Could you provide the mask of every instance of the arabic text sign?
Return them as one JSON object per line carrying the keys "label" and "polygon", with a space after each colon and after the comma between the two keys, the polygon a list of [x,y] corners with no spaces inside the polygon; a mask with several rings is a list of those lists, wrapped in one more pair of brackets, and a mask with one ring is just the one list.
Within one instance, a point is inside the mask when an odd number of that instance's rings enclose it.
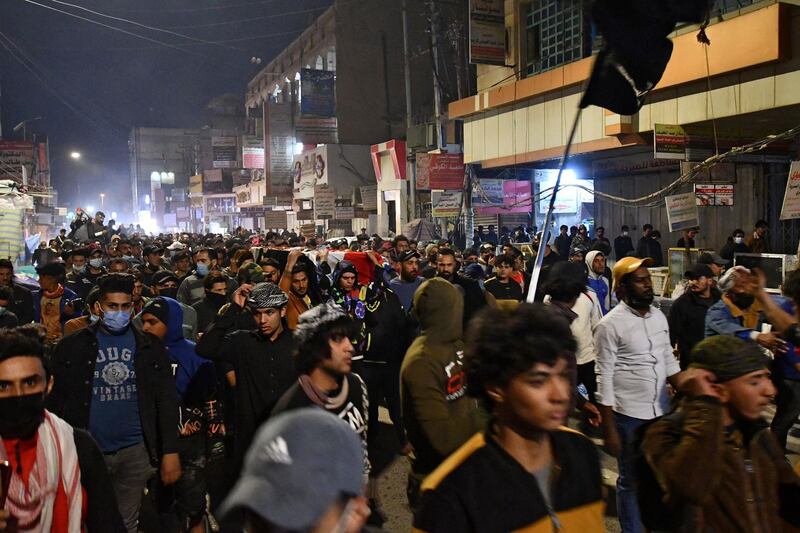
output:
{"label": "arabic text sign", "polygon": [[699,226],[699,217],[694,192],[674,195],[665,197],[668,220],[671,232],[678,231],[697,226]]}
{"label": "arabic text sign", "polygon": [[327,187],[314,187],[314,211],[316,219],[320,219],[333,218],[335,213],[335,201],[336,197],[335,190]]}
{"label": "arabic text sign", "polygon": [[793,161],[790,167],[789,176],[787,181],[783,203],[780,216],[781,220],[800,218],[800,161]]}
{"label": "arabic text sign", "polygon": [[233,136],[226,136],[224,137],[212,137],[213,168],[237,168],[237,138]]}
{"label": "arabic text sign", "polygon": [[450,190],[461,189],[464,183],[465,167],[463,161],[463,154],[418,154],[416,159],[417,171],[417,189],[441,189]]}
{"label": "arabic text sign", "polygon": [[452,217],[458,216],[461,210],[462,200],[462,191],[434,191],[431,193],[432,205],[432,216],[437,218]]}
{"label": "arabic text sign", "polygon": [[242,143],[242,154],[243,168],[250,169],[265,169],[265,153],[263,139],[253,136],[244,136]]}
{"label": "arabic text sign", "polygon": [[335,76],[335,72],[322,70],[308,69],[301,69],[301,90],[302,98],[300,102],[301,112],[302,116],[332,117],[336,117]]}
{"label": "arabic text sign", "polygon": [[681,126],[677,125],[656,124],[654,126],[654,157],[657,159],[684,159],[689,140],[685,131]]}
{"label": "arabic text sign", "polygon": [[470,0],[470,24],[469,28],[470,48],[470,62],[474,64],[484,64],[505,65],[505,42],[506,34],[504,16],[504,0]]}

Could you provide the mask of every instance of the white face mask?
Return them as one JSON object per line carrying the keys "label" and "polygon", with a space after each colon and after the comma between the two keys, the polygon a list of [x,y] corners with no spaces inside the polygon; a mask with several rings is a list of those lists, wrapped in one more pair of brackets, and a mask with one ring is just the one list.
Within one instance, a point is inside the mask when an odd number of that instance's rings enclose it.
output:
{"label": "white face mask", "polygon": [[99,268],[102,267],[103,262],[102,258],[91,258],[89,262],[91,267],[95,268]]}
{"label": "white face mask", "polygon": [[735,237],[734,238],[734,242],[737,244],[742,244],[744,240],[744,238],[739,236]]}
{"label": "white face mask", "polygon": [[626,231],[624,231],[623,233],[622,231],[622,236],[627,236],[630,234]]}

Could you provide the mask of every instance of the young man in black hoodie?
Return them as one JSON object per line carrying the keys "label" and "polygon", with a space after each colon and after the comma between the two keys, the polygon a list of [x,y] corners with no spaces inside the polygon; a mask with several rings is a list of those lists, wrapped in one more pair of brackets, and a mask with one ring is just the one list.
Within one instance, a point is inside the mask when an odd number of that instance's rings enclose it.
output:
{"label": "young man in black hoodie", "polygon": [[721,299],[721,293],[714,285],[714,274],[708,265],[696,263],[691,270],[685,273],[688,283],[687,291],[676,300],[670,308],[669,319],[669,328],[672,346],[677,345],[681,370],[685,370],[690,363],[690,354],[695,345],[705,338],[705,318],[709,308]]}

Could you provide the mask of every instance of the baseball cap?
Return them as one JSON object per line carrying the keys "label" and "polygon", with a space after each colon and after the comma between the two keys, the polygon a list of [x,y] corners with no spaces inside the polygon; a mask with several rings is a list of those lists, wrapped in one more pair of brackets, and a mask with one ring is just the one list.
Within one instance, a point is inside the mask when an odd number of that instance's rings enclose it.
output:
{"label": "baseball cap", "polygon": [[154,286],[158,285],[162,285],[168,282],[172,281],[179,284],[179,279],[173,272],[166,270],[162,270],[153,274],[151,278],[151,284]]}
{"label": "baseball cap", "polygon": [[187,247],[184,244],[178,241],[175,241],[166,248],[171,251],[179,250],[183,250]]}
{"label": "baseball cap", "polygon": [[613,281],[613,285],[616,287],[621,279],[626,275],[634,272],[642,266],[649,267],[654,264],[654,260],[651,258],[624,257],[615,263],[612,271]]}
{"label": "baseball cap", "polygon": [[718,382],[729,381],[738,377],[767,368],[770,364],[770,360],[759,345],[753,342],[747,342],[733,336],[720,335],[705,338],[693,348],[690,358],[690,367],[704,369],[714,373]]}
{"label": "baseball cap", "polygon": [[726,266],[731,262],[723,258],[716,253],[703,252],[699,257],[697,261],[698,263],[708,265],[712,264],[716,264],[722,266]]}
{"label": "baseball cap", "polygon": [[685,277],[692,280],[697,279],[701,277],[713,278],[714,276],[713,272],[710,267],[706,264],[696,263],[691,269],[685,272]]}
{"label": "baseball cap", "polygon": [[160,254],[164,251],[163,250],[162,248],[156,245],[148,245],[150,246],[145,246],[143,249],[143,254],[144,256],[152,254]]}
{"label": "baseball cap", "polygon": [[331,505],[338,501],[342,495],[358,495],[362,492],[364,456],[359,438],[348,424],[336,416],[317,407],[309,407],[280,414],[272,418],[259,429],[247,453],[241,477],[219,509],[222,517],[235,509],[246,508],[270,523],[287,530],[302,531],[310,529]]}
{"label": "baseball cap", "polygon": [[420,254],[414,250],[407,250],[397,255],[397,261],[402,263],[407,261],[413,258],[421,258]]}

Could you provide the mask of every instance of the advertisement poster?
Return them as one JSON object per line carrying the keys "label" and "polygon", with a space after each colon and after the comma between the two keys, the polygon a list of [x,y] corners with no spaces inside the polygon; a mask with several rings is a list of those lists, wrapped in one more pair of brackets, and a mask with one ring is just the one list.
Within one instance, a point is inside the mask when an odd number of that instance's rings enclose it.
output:
{"label": "advertisement poster", "polygon": [[335,213],[335,205],[336,195],[335,190],[327,187],[318,187],[320,186],[314,188],[314,211],[316,219],[322,219],[333,218]]}
{"label": "advertisement poster", "polygon": [[697,206],[734,206],[734,194],[735,184],[729,184],[695,183],[694,188]]}
{"label": "advertisement poster", "polygon": [[785,193],[780,216],[781,220],[800,218],[800,161],[793,161],[790,167],[789,174],[786,186]]}
{"label": "advertisement poster", "polygon": [[295,131],[296,141],[305,144],[334,144],[338,143],[338,122],[336,117],[329,118],[319,117],[305,117],[301,116],[295,118]]}
{"label": "advertisement poster", "polygon": [[263,139],[253,136],[243,136],[242,141],[242,166],[246,169],[265,169],[265,155]]}
{"label": "advertisement poster", "polygon": [[303,116],[328,117],[334,117],[336,113],[335,76],[335,72],[322,70],[309,69],[303,68],[300,73],[301,77],[301,90],[300,111]]}
{"label": "advertisement poster", "polygon": [[657,124],[654,124],[654,157],[657,159],[684,159],[686,155],[686,151],[688,144],[688,138],[686,132],[681,126],[677,125]]}
{"label": "advertisement poster", "polygon": [[238,145],[236,136],[227,136],[223,137],[212,137],[212,146],[213,168],[217,169],[226,168],[237,168],[238,164]]}
{"label": "advertisement poster", "polygon": [[462,203],[462,191],[434,191],[431,193],[432,205],[432,210],[431,215],[435,218],[456,217],[460,214]]}
{"label": "advertisement poster", "polygon": [[502,183],[502,201],[500,205],[477,207],[476,212],[480,215],[489,215],[515,213],[530,213],[532,210],[531,185],[531,181],[513,180],[500,180]]}
{"label": "advertisement poster", "polygon": [[315,187],[328,184],[327,151],[327,146],[323,145],[294,156],[292,175],[293,197],[296,199],[308,199],[314,196]]}
{"label": "advertisement poster", "polygon": [[697,226],[699,226],[699,217],[694,192],[674,195],[665,197],[668,221],[670,227],[669,231],[674,232]]}
{"label": "advertisement poster", "polygon": [[416,159],[417,172],[416,177],[416,190],[436,189],[453,190],[463,188],[465,172],[465,166],[463,160],[463,154],[417,154]]}
{"label": "advertisement poster", "polygon": [[469,38],[470,42],[470,63],[476,64],[505,65],[506,31],[505,27],[504,6],[504,0],[470,0]]}
{"label": "advertisement poster", "polygon": [[474,188],[472,200],[472,204],[474,208],[480,208],[496,206],[503,206],[503,184],[504,180],[500,179],[479,179]]}

